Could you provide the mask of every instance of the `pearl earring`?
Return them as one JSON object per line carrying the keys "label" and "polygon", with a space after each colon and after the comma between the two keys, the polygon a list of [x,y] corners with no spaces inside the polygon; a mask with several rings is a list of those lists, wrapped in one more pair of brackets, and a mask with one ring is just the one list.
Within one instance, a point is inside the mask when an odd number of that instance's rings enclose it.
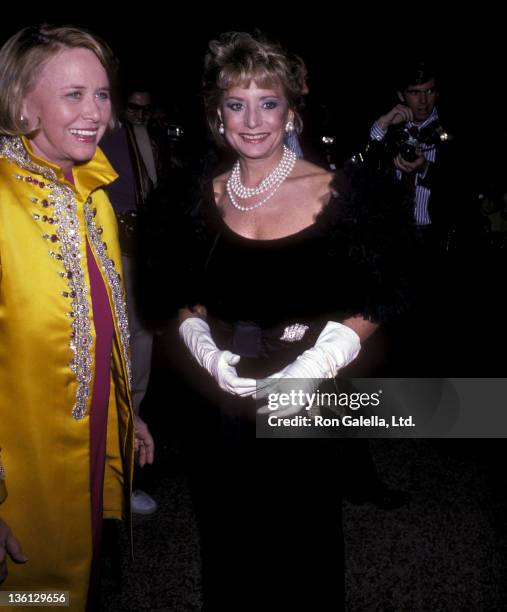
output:
{"label": "pearl earring", "polygon": [[288,121],[286,124],[285,128],[285,132],[287,133],[291,133],[294,129],[294,124],[292,121]]}
{"label": "pearl earring", "polygon": [[224,135],[225,131],[224,125],[223,122],[220,122],[218,129],[219,134]]}

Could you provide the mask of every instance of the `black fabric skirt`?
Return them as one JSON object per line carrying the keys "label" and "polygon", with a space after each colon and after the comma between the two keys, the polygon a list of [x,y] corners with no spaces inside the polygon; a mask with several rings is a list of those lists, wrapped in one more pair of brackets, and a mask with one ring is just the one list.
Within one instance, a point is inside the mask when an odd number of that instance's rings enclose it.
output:
{"label": "black fabric skirt", "polygon": [[[286,609],[341,610],[344,606],[343,538],[341,516],[342,467],[338,441],[307,439],[255,439],[254,400],[240,398],[224,393],[202,369],[196,365],[189,379],[200,383],[188,394],[182,414],[183,450],[202,543],[204,610],[255,610]],[[239,371],[241,376],[262,377],[289,363],[314,340],[312,332],[304,341],[281,346],[274,356],[266,352],[258,357],[252,354],[253,336],[246,340],[247,347]],[[238,325],[211,326],[219,348],[229,349],[241,354],[242,348],[238,339]],[[275,342],[262,341],[273,354]],[[247,335],[243,328],[239,333],[244,342]]]}

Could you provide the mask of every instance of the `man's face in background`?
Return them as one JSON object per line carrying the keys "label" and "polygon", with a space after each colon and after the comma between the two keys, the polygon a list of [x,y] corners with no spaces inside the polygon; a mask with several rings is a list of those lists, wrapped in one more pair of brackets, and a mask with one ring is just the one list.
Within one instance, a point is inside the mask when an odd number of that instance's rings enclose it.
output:
{"label": "man's face in background", "polygon": [[435,79],[431,79],[423,84],[414,85],[410,85],[401,92],[398,92],[399,99],[412,110],[413,118],[414,123],[421,123],[427,119],[431,114],[435,106],[438,95],[436,87]]}
{"label": "man's face in background", "polygon": [[151,109],[151,95],[147,92],[133,92],[128,96],[125,114],[126,120],[133,125],[142,125],[146,126],[150,117]]}

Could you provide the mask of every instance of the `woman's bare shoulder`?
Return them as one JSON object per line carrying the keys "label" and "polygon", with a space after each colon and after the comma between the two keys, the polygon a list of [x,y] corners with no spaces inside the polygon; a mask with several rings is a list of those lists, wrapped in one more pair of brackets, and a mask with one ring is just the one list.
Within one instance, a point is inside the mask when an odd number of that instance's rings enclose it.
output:
{"label": "woman's bare shoulder", "polygon": [[333,177],[333,173],[326,169],[311,162],[302,159],[297,161],[294,170],[293,178],[305,180],[317,183],[329,183]]}
{"label": "woman's bare shoulder", "polygon": [[218,200],[218,197],[225,193],[226,187],[226,183],[230,173],[226,172],[214,178],[213,179],[213,190]]}
{"label": "woman's bare shoulder", "polygon": [[213,178],[213,184],[225,184],[229,176],[230,172],[231,171],[227,171]]}
{"label": "woman's bare shoulder", "polygon": [[298,160],[294,169],[293,179],[306,188],[320,194],[328,192],[331,190],[331,183],[334,177],[333,173],[327,170],[327,169],[305,160]]}

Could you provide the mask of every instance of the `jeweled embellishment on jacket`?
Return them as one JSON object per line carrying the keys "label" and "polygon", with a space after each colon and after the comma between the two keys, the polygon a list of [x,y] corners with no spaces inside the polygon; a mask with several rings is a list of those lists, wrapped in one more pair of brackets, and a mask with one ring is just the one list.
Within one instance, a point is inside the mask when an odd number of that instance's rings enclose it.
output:
{"label": "jeweled embellishment on jacket", "polygon": [[[37,164],[30,159],[20,138],[0,137],[0,154],[20,168],[42,176],[45,182],[30,176],[15,175],[17,179],[25,181],[41,189],[49,190],[49,196],[44,194],[44,199],[40,203],[43,208],[52,207],[53,230],[51,234],[43,233],[41,237],[60,252],[48,251],[50,256],[63,263],[69,288],[69,296],[73,296],[70,307],[71,311],[67,313],[70,321],[71,331],[69,344],[74,356],[69,366],[76,378],[76,398],[72,410],[72,416],[76,419],[82,419],[86,414],[87,402],[91,394],[92,366],[92,340],[87,291],[84,274],[82,269],[81,238],[79,231],[79,218],[77,212],[77,203],[74,192],[70,187],[59,183],[56,174],[51,168]],[[37,203],[37,199],[31,199],[32,203]]]}
{"label": "jeweled embellishment on jacket", "polygon": [[123,354],[126,366],[129,385],[131,384],[130,337],[127,313],[126,301],[121,278],[115,268],[114,261],[107,256],[107,244],[101,240],[102,228],[96,226],[95,220],[96,210],[91,205],[93,201],[89,197],[84,206],[85,218],[89,237],[96,255],[105,274],[111,291],[116,320],[119,330]]}
{"label": "jeweled embellishment on jacket", "polygon": [[82,240],[79,231],[79,220],[77,212],[77,204],[74,192],[70,187],[56,183],[50,186],[51,192],[51,198],[54,208],[54,217],[58,220],[56,234],[44,235],[47,240],[54,244],[58,243],[60,255],[57,259],[63,262],[69,288],[69,295],[73,296],[68,314],[72,328],[70,347],[74,354],[74,359],[68,364],[77,380],[76,402],[72,410],[72,416],[77,419],[83,418],[86,414],[86,406],[91,393],[92,367],[92,350],[93,342],[91,329],[88,294],[83,267],[81,249]]}
{"label": "jeweled embellishment on jacket", "polygon": [[[42,201],[34,197],[29,200],[34,204],[39,204],[44,209],[52,208],[51,216],[34,213],[34,218],[52,226],[52,233],[43,232],[41,236],[51,244],[55,250],[50,250],[49,255],[62,263],[65,271],[59,275],[68,279],[69,291],[61,294],[72,299],[69,310],[66,314],[71,321],[71,332],[70,347],[75,356],[69,365],[77,380],[76,400],[72,410],[72,416],[79,420],[86,415],[87,402],[91,394],[92,368],[93,363],[92,354],[93,343],[89,313],[88,292],[82,267],[81,240],[75,193],[72,188],[59,182],[55,173],[51,168],[39,165],[31,160],[19,138],[0,137],[0,154],[21,168],[30,172],[42,175],[45,182],[30,176],[16,175],[16,178],[41,189],[49,190],[49,196],[44,193]],[[114,263],[107,255],[107,245],[100,240],[101,229],[96,226],[94,219],[97,210],[91,210],[89,197],[84,207],[85,218],[89,236],[96,255],[105,274],[111,292],[129,383],[131,383],[131,372],[128,323],[125,299],[120,277],[114,267]]]}

